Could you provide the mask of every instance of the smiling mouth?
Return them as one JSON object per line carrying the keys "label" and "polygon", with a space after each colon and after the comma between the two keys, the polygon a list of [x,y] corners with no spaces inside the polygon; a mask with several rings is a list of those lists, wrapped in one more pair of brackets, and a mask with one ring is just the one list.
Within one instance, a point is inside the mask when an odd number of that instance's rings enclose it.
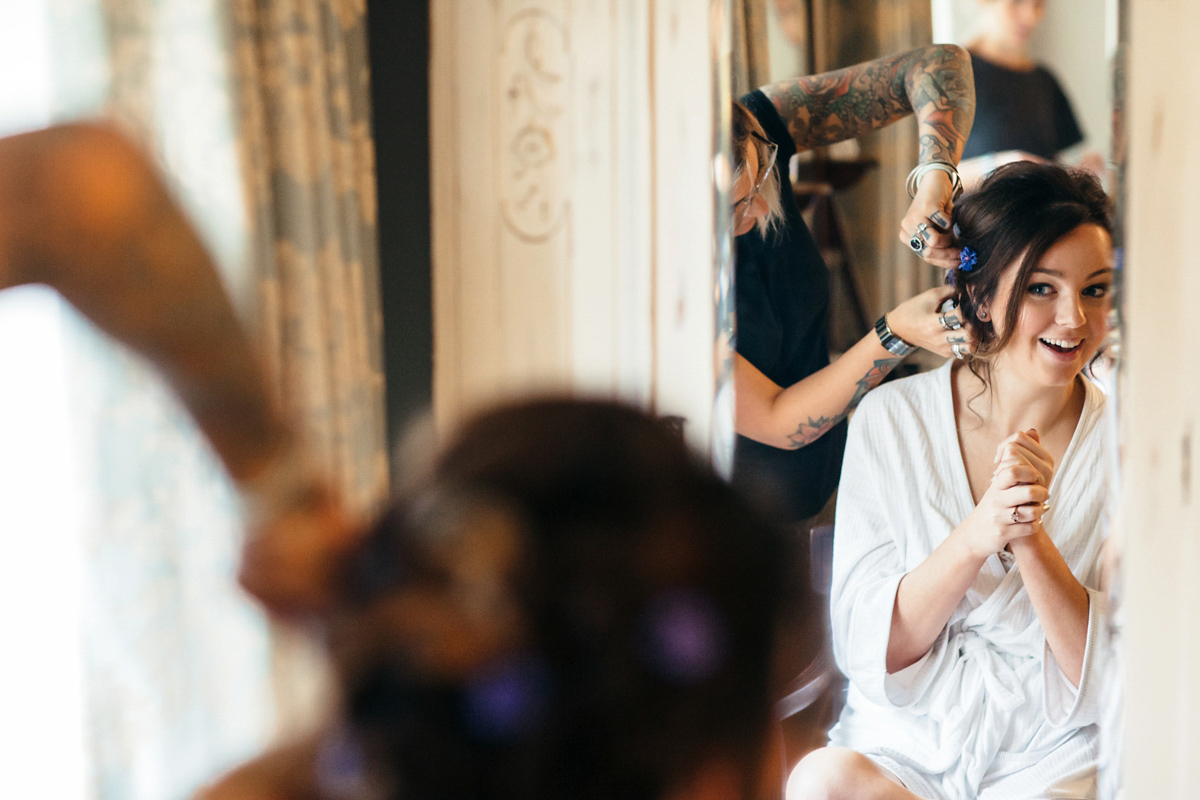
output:
{"label": "smiling mouth", "polygon": [[1039,338],[1039,342],[1046,347],[1056,353],[1063,354],[1069,354],[1075,352],[1081,347],[1083,340],[1051,339],[1043,338]]}

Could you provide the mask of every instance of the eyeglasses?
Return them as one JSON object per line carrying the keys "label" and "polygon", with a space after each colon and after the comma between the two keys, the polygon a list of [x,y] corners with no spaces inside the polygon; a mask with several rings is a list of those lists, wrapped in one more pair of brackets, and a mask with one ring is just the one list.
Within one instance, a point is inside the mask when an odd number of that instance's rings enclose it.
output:
{"label": "eyeglasses", "polygon": [[752,131],[751,136],[766,146],[766,156],[762,155],[760,147],[760,162],[758,174],[754,185],[748,194],[733,204],[732,210],[734,219],[736,224],[758,194],[774,168],[778,151],[778,145],[757,133]]}

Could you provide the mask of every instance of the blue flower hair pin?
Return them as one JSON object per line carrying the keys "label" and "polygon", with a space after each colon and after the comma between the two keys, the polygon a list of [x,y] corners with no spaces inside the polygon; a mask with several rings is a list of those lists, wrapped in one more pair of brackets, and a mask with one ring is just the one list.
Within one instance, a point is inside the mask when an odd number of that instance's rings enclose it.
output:
{"label": "blue flower hair pin", "polygon": [[977,254],[973,249],[968,246],[963,246],[960,251],[959,264],[947,271],[945,281],[947,285],[953,285],[956,273],[961,270],[963,272],[969,272],[973,270],[977,264]]}
{"label": "blue flower hair pin", "polygon": [[973,270],[977,263],[977,253],[967,245],[961,248],[958,268],[965,272],[969,272]]}

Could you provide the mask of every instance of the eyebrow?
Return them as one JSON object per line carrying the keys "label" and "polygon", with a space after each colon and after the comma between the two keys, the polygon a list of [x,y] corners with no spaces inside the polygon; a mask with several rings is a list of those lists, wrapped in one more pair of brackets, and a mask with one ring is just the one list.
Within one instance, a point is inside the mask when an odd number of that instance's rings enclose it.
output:
{"label": "eyebrow", "polygon": [[[1037,267],[1031,272],[1047,274],[1059,278],[1063,278],[1064,274],[1059,271],[1047,268]],[[1112,273],[1116,270],[1110,266],[1096,271],[1087,276],[1086,281],[1105,273]]]}

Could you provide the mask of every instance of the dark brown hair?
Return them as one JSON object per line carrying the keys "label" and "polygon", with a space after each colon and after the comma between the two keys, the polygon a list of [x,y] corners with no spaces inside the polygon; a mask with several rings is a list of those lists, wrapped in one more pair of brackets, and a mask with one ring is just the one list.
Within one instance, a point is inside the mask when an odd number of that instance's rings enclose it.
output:
{"label": "dark brown hair", "polygon": [[[986,178],[978,190],[963,198],[953,210],[954,229],[960,245],[973,251],[977,262],[972,270],[956,269],[951,273],[956,299],[964,325],[975,335],[975,357],[984,361],[1005,347],[1013,333],[1025,295],[1021,289],[1028,283],[1031,273],[1054,244],[1082,225],[1096,225],[1112,235],[1111,202],[1092,173],[1051,164],[1017,162],[999,167]],[[992,307],[1007,268],[1019,260],[1013,290],[1004,310]],[[1002,312],[1004,335],[997,336],[995,321]],[[990,308],[989,321],[980,320],[977,314],[982,307]]]}
{"label": "dark brown hair", "polygon": [[[518,524],[520,551],[506,587],[521,620],[520,658],[499,659],[498,711],[515,711],[524,689],[534,694],[518,721],[468,713],[480,681],[416,673],[398,637],[380,631],[384,647],[348,680],[346,718],[376,767],[384,766],[385,783],[403,788],[393,796],[424,800],[539,800],[620,798],[658,800],[718,755],[743,764],[747,786],[754,783],[770,716],[770,657],[782,601],[791,584],[789,539],[687,449],[679,435],[639,410],[606,402],[549,399],[497,408],[470,421],[440,454],[425,485],[448,506],[487,503],[506,510]],[[373,606],[416,583],[439,580],[424,563],[422,542],[432,538],[402,499],[366,542],[348,576],[355,606]]]}

